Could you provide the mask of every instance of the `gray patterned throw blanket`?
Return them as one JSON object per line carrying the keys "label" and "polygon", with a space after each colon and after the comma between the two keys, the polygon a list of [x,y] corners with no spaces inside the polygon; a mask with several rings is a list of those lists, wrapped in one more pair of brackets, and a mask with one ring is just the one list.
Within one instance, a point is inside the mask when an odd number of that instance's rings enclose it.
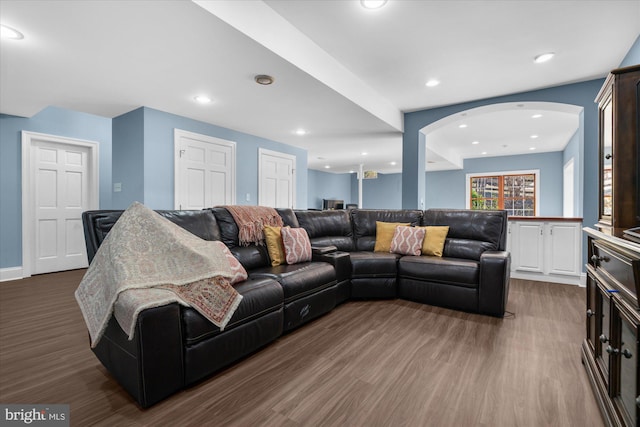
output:
{"label": "gray patterned throw blanket", "polygon": [[229,282],[233,274],[221,243],[201,239],[139,203],[135,202],[122,214],[101,245],[75,293],[90,334],[92,348],[98,343],[113,312],[123,330],[132,340],[138,313],[147,308],[155,307],[174,302],[193,307],[217,326],[223,329],[242,299]]}

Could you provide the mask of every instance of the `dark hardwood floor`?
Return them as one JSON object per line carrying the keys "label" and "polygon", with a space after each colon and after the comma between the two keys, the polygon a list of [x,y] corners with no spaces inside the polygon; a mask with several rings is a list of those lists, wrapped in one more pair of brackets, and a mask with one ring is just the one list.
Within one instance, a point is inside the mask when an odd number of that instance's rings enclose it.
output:
{"label": "dark hardwood floor", "polygon": [[0,403],[57,403],[70,404],[72,425],[279,426],[603,426],[602,420],[581,362],[580,344],[584,334],[584,288],[512,279],[508,308],[516,316],[499,319],[437,308],[401,300],[347,302],[316,321],[282,337],[259,352],[194,387],[181,392],[145,411],[138,407],[101,366],[89,348],[87,331],[73,294],[85,271],[81,270],[37,276],[18,281],[0,283]]}

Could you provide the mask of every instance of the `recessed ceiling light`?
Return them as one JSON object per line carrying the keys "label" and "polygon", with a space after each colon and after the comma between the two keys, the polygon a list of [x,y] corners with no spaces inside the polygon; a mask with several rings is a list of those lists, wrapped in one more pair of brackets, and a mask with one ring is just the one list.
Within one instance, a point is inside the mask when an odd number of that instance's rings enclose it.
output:
{"label": "recessed ceiling light", "polygon": [[19,31],[13,28],[9,27],[5,25],[0,25],[0,38],[5,39],[16,40],[20,40],[24,38],[24,35]]}
{"label": "recessed ceiling light", "polygon": [[434,87],[439,85],[441,83],[437,80],[435,79],[431,79],[427,81],[426,84],[427,87]]}
{"label": "recessed ceiling light", "polygon": [[254,78],[256,82],[257,83],[261,85],[271,85],[274,81],[275,80],[272,76],[266,75],[256,75]]}
{"label": "recessed ceiling light", "polygon": [[325,165],[324,168],[326,169],[330,169],[330,165]]}
{"label": "recessed ceiling light", "polygon": [[461,124],[460,123],[459,128],[467,128],[467,124]]}
{"label": "recessed ceiling light", "polygon": [[361,155],[364,156],[368,155],[368,153],[366,152],[362,152]]}
{"label": "recessed ceiling light", "polygon": [[364,8],[369,9],[378,9],[384,6],[387,2],[387,0],[361,0],[361,4]]}
{"label": "recessed ceiling light", "polygon": [[480,154],[485,155],[488,153],[485,151]]}
{"label": "recessed ceiling light", "polygon": [[350,170],[349,173],[351,174],[356,172],[354,170]]}
{"label": "recessed ceiling light", "polygon": [[470,144],[474,145],[478,145],[479,143],[479,141],[472,141],[472,143]]}
{"label": "recessed ceiling light", "polygon": [[194,100],[202,104],[207,104],[211,102],[212,100],[208,96],[204,95],[199,95],[194,97]]}
{"label": "recessed ceiling light", "polygon": [[546,62],[550,60],[554,57],[555,54],[552,52],[547,52],[549,53],[544,53],[539,55],[534,58],[534,62],[537,63],[542,63]]}
{"label": "recessed ceiling light", "polygon": [[531,116],[531,117],[535,119],[543,117],[542,116],[542,114],[535,114]]}
{"label": "recessed ceiling light", "polygon": [[306,130],[302,129],[297,129],[295,132],[296,135],[300,135],[301,136],[306,134],[307,132]]}
{"label": "recessed ceiling light", "polygon": [[533,139],[537,139],[538,137],[538,135],[531,135],[530,138]]}
{"label": "recessed ceiling light", "polygon": [[393,161],[389,163],[391,164],[390,165],[394,166],[398,163],[394,161]]}
{"label": "recessed ceiling light", "polygon": [[529,150],[536,150],[536,147],[530,147]]}

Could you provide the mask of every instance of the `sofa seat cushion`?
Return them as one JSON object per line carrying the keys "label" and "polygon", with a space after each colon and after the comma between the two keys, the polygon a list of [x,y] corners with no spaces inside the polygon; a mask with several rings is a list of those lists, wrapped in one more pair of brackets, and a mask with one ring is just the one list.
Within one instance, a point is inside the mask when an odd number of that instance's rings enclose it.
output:
{"label": "sofa seat cushion", "polygon": [[396,277],[397,271],[397,262],[401,255],[392,253],[362,251],[360,252],[351,252],[350,257],[352,265],[352,278],[358,279],[358,278],[391,277]]}
{"label": "sofa seat cushion", "polygon": [[479,262],[473,260],[465,259],[430,256],[405,256],[399,260],[398,265],[399,277],[414,279],[432,282],[442,283],[471,288],[477,288],[479,279]]}
{"label": "sofa seat cushion", "polygon": [[336,273],[334,268],[331,264],[324,262],[305,262],[291,265],[281,265],[274,267],[262,268],[254,270],[250,272],[250,277],[267,277],[279,282],[283,289],[285,303],[319,291],[323,289],[336,284]]}
{"label": "sofa seat cushion", "polygon": [[[226,326],[225,331],[282,308],[284,299],[282,287],[275,280],[265,277],[252,277],[233,286],[244,297]],[[213,337],[221,333],[220,329],[191,307],[182,307],[182,314],[183,330],[186,344],[190,345],[207,338]]]}

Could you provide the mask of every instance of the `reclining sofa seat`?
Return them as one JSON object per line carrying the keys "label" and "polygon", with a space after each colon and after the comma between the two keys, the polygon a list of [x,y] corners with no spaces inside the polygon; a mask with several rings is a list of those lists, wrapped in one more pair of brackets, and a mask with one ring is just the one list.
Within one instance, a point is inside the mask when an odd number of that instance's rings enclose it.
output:
{"label": "reclining sofa seat", "polygon": [[[266,246],[253,244],[246,246],[240,246],[238,238],[238,227],[233,217],[225,207],[218,207],[212,209],[221,232],[221,239],[248,272],[250,278],[269,278],[275,280],[282,286],[284,294],[284,332],[289,331],[333,309],[336,304],[336,292],[337,288],[336,271],[330,263],[314,261],[298,263],[290,265],[284,264],[275,267],[271,265],[271,261]],[[294,227],[300,227],[291,209],[280,209],[279,213],[285,224]]]}
{"label": "reclining sofa seat", "polygon": [[[282,334],[284,318],[283,289],[273,278],[256,276],[233,286],[244,297],[223,332],[194,309],[174,303],[160,307],[143,310],[138,317],[133,340],[129,340],[113,315],[102,338],[92,350],[107,369],[143,408],[148,407],[236,361],[274,340]],[[156,211],[161,215],[205,240],[220,240],[221,236],[217,222],[211,210],[197,211]],[[88,211],[83,213],[83,222],[89,263],[93,258],[98,248],[123,211]]]}
{"label": "reclining sofa seat", "polygon": [[376,222],[394,222],[418,226],[422,218],[422,211],[416,210],[376,210],[354,209],[350,211],[353,230],[354,251],[350,253],[352,267],[351,274],[351,298],[397,298],[397,291],[398,261],[402,256],[394,253],[374,252],[376,241]]}
{"label": "reclining sofa seat", "polygon": [[291,223],[286,219],[288,215],[293,215],[297,225],[305,229],[310,238],[314,259],[327,262],[333,265],[336,271],[337,286],[336,291],[336,304],[347,301],[351,296],[351,280],[352,266],[349,253],[354,250],[353,235],[349,213],[344,210],[304,211],[300,210],[285,212],[279,210],[286,226]]}
{"label": "reclining sofa seat", "polygon": [[479,211],[444,209],[429,209],[424,212],[422,225],[427,226],[449,225],[442,257],[432,256],[404,256],[399,260],[398,275],[398,296],[405,299],[459,310],[484,314],[500,317],[504,315],[509,289],[510,256],[506,250],[507,211]]}

